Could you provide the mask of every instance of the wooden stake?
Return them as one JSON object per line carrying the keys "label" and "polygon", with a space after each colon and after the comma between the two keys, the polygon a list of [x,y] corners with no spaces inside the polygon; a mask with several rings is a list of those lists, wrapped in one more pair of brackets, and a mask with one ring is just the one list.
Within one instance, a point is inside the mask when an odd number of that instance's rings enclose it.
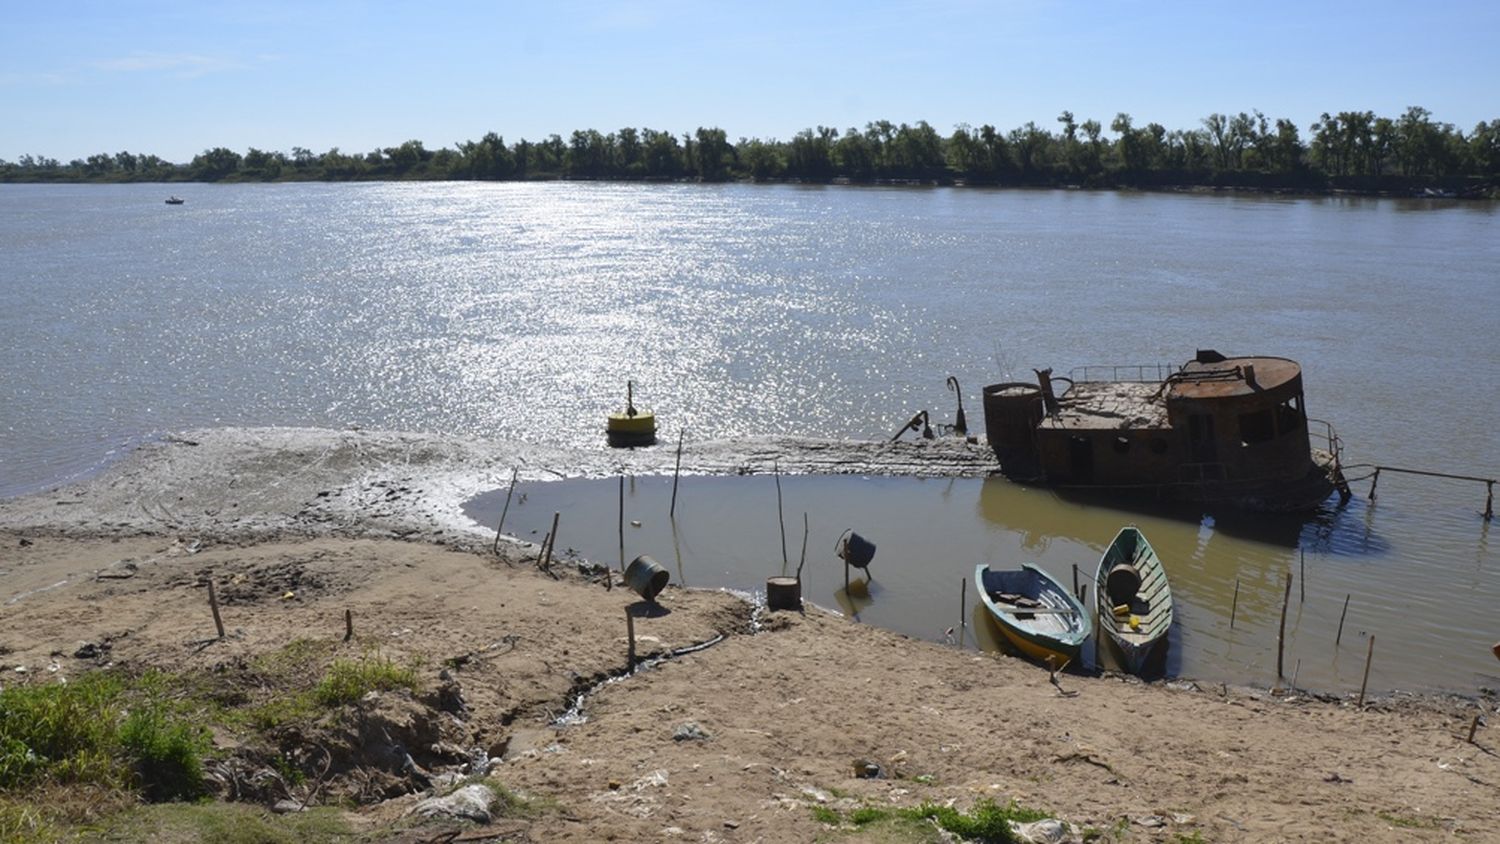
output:
{"label": "wooden stake", "polygon": [[1375,635],[1371,633],[1367,654],[1367,659],[1364,671],[1362,683],[1359,695],[1357,707],[1362,708],[1364,701],[1373,654],[1373,649],[1375,642]]}
{"label": "wooden stake", "polygon": [[623,575],[625,569],[624,556],[624,499],[625,479],[623,473],[619,479],[619,509],[618,514],[619,558],[620,571]]}
{"label": "wooden stake", "polygon": [[626,611],[628,644],[628,667],[632,672],[635,666],[637,658],[636,653],[636,642],[633,615],[627,607]]}
{"label": "wooden stake", "polygon": [[544,571],[549,569],[553,554],[560,516],[560,512],[555,512],[552,524],[544,550],[544,554],[540,566]]}
{"label": "wooden stake", "polygon": [[343,640],[345,642],[351,641],[353,636],[352,615],[352,610],[346,608],[345,615],[345,621],[346,631]]}
{"label": "wooden stake", "polygon": [[1305,586],[1306,582],[1305,567],[1305,550],[1299,548],[1299,603],[1305,603]]}
{"label": "wooden stake", "polygon": [[778,521],[780,526],[781,536],[781,545],[783,556],[783,565],[782,574],[784,575],[789,563],[787,555],[785,531],[783,512],[783,506],[782,491],[779,472],[779,464],[773,462],[773,470],[775,474],[775,480],[777,493],[778,511]]}
{"label": "wooden stake", "polygon": [[1235,626],[1235,620],[1237,612],[1237,602],[1240,585],[1238,577],[1235,582],[1235,587],[1232,602],[1230,625],[1232,631]]}
{"label": "wooden stake", "polygon": [[804,512],[804,535],[802,544],[801,555],[799,559],[799,565],[796,572],[796,580],[801,584],[801,573],[806,560],[806,553],[809,534],[808,512]]}
{"label": "wooden stake", "polygon": [[213,618],[219,639],[224,639],[226,635],[223,623],[221,619],[219,607],[214,582],[211,577],[208,582],[208,596]]}
{"label": "wooden stake", "polygon": [[1288,572],[1286,576],[1285,590],[1278,635],[1277,672],[1278,682],[1284,675],[1284,642],[1285,624],[1293,576]]}
{"label": "wooden stake", "polygon": [[1294,691],[1297,687],[1297,678],[1300,671],[1300,667],[1301,659],[1299,658],[1295,665],[1290,688]]}
{"label": "wooden stake", "polygon": [[518,468],[513,468],[513,472],[506,500],[496,530],[496,536],[493,547],[493,552],[498,555],[498,548],[500,539],[502,535],[504,523],[515,487],[518,475]]}
{"label": "wooden stake", "polygon": [[1077,564],[1072,564],[1072,574],[1073,592],[1076,598],[1080,594],[1079,573]]}
{"label": "wooden stake", "polygon": [[675,519],[675,504],[677,499],[678,483],[679,481],[683,441],[685,434],[685,428],[679,431],[679,441],[676,454],[676,461],[674,472],[671,503],[669,510],[669,518]]}
{"label": "wooden stake", "polygon": [[964,646],[962,632],[966,630],[966,593],[968,578],[961,578],[960,622],[959,627],[961,632],[960,647]]}
{"label": "wooden stake", "polygon": [[1473,718],[1466,740],[1469,743],[1474,743],[1474,738],[1481,716],[1480,714],[1476,713]]}
{"label": "wooden stake", "polygon": [[1338,629],[1336,636],[1336,649],[1341,641],[1341,637],[1347,611],[1351,595],[1346,593],[1346,597],[1341,614]]}

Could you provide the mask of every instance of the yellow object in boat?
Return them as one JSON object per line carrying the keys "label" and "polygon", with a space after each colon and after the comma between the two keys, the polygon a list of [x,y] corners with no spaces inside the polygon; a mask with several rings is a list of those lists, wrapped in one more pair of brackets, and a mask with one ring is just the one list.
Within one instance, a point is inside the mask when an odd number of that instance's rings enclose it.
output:
{"label": "yellow object in boat", "polygon": [[1130,610],[1128,605],[1117,605],[1112,608],[1113,615],[1118,618],[1122,618],[1129,615]]}
{"label": "yellow object in boat", "polygon": [[1132,630],[1140,630],[1141,621],[1140,617],[1132,614],[1129,618],[1129,625]]}

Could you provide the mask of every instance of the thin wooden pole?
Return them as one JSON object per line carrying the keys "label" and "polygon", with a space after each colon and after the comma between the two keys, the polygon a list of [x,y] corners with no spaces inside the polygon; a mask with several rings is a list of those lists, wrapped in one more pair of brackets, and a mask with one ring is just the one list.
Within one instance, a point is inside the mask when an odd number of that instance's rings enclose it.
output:
{"label": "thin wooden pole", "polygon": [[1297,679],[1300,672],[1300,664],[1302,660],[1299,658],[1296,662],[1291,682],[1291,689],[1294,690],[1297,688]]}
{"label": "thin wooden pole", "polygon": [[968,578],[961,578],[960,626],[961,635],[960,642],[960,647],[962,647],[964,641],[963,632],[966,632],[967,623],[966,604],[966,593]]}
{"label": "thin wooden pole", "polygon": [[1230,625],[1232,631],[1235,626],[1235,621],[1237,613],[1237,605],[1238,595],[1240,588],[1240,582],[1238,577],[1235,582],[1235,587],[1232,602]]}
{"label": "thin wooden pole", "polygon": [[669,518],[675,519],[675,505],[677,498],[678,485],[679,481],[682,451],[685,433],[685,429],[679,430],[679,441],[676,453],[671,501],[669,512]]}
{"label": "thin wooden pole", "polygon": [[545,554],[541,563],[541,568],[545,570],[549,569],[554,550],[560,516],[560,512],[554,512],[554,517],[552,521],[552,525],[544,551]]}
{"label": "thin wooden pole", "polygon": [[773,462],[773,470],[775,474],[775,480],[777,493],[778,511],[778,521],[780,526],[781,536],[781,547],[783,555],[783,567],[782,574],[784,575],[789,564],[787,553],[783,509],[782,489],[780,480],[779,469],[779,464]]}
{"label": "thin wooden pole", "polygon": [[211,577],[208,582],[208,593],[209,601],[213,618],[219,639],[224,639],[226,635],[223,623],[221,617],[214,582]]}
{"label": "thin wooden pole", "polygon": [[1480,714],[1476,713],[1471,722],[1466,741],[1471,744],[1474,743],[1474,738],[1481,716]]}
{"label": "thin wooden pole", "polygon": [[1277,672],[1278,682],[1284,675],[1284,644],[1285,624],[1293,576],[1288,572],[1286,576],[1285,590],[1278,635]]}
{"label": "thin wooden pole", "polygon": [[1366,663],[1363,675],[1363,678],[1357,706],[1362,708],[1364,702],[1373,654],[1373,649],[1375,642],[1375,636],[1372,632],[1370,636]]}
{"label": "thin wooden pole", "polygon": [[808,514],[805,510],[804,515],[804,535],[802,543],[801,555],[799,559],[799,565],[796,572],[796,578],[800,585],[801,582],[801,575],[806,559],[806,553],[809,534],[809,527]]}
{"label": "thin wooden pole", "polygon": [[619,550],[619,563],[621,574],[625,571],[624,554],[624,515],[625,479],[623,473],[619,479],[619,499],[618,522]]}
{"label": "thin wooden pole", "polygon": [[633,615],[627,607],[626,612],[628,644],[628,668],[633,671],[637,661],[636,650],[636,642]]}
{"label": "thin wooden pole", "polygon": [[1080,595],[1079,582],[1079,573],[1077,564],[1076,563],[1072,565],[1072,578],[1073,592],[1076,597]]}
{"label": "thin wooden pole", "polygon": [[1305,566],[1305,549],[1299,549],[1299,603],[1305,603],[1305,587],[1306,583]]}
{"label": "thin wooden pole", "polygon": [[506,500],[496,530],[496,536],[492,551],[498,555],[498,546],[503,530],[503,526],[513,494],[518,476],[518,468],[513,468],[513,472]]}
{"label": "thin wooden pole", "polygon": [[345,621],[346,631],[343,640],[345,642],[349,642],[353,636],[352,613],[351,609],[346,608],[345,615]]}
{"label": "thin wooden pole", "polygon": [[1351,594],[1346,593],[1346,597],[1341,614],[1338,629],[1336,636],[1336,649],[1341,641],[1341,637],[1346,615],[1350,600]]}

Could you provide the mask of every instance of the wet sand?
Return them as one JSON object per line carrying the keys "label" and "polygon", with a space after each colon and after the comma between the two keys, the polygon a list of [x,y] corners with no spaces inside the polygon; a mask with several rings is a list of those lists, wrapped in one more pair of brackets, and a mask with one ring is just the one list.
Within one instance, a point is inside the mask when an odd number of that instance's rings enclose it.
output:
{"label": "wet sand", "polygon": [[[534,545],[495,537],[464,519],[459,506],[469,494],[508,483],[513,465],[526,477],[671,472],[672,449],[575,453],[535,446],[399,434],[271,429],[194,432],[144,448],[91,482],[0,504],[0,655],[6,678],[72,676],[103,664],[221,673],[298,639],[315,639],[336,654],[374,647],[393,658],[421,657],[423,687],[439,687],[443,669],[462,689],[466,712],[441,722],[442,741],[504,757],[493,776],[556,807],[511,826],[512,840],[810,841],[838,836],[812,810],[1016,800],[1114,840],[1164,840],[1197,834],[1207,841],[1484,839],[1500,826],[1500,762],[1492,729],[1481,725],[1474,745],[1464,741],[1473,715],[1497,703],[1436,697],[1381,699],[1358,711],[1352,702],[1240,688],[1066,676],[1054,687],[1045,671],[1025,662],[908,639],[813,608],[804,613],[759,614],[738,595],[671,588],[635,621],[639,649],[647,656],[723,639],[592,691],[584,698],[582,724],[551,726],[579,689],[624,667],[626,609],[644,610],[633,593],[570,567],[551,578],[534,567]],[[832,471],[968,476],[989,471],[984,450],[952,442],[875,444],[766,440],[689,446],[683,466],[693,472]],[[416,800],[413,795],[369,803],[352,814],[368,830],[389,829]],[[203,646],[213,629],[202,586],[210,575],[221,585],[228,639]],[[360,798],[358,776],[331,781],[323,799]],[[856,758],[878,763],[886,777],[865,780],[852,775]],[[356,641],[342,643],[344,610],[355,617]],[[85,642],[110,648],[89,658],[72,657]],[[707,737],[673,740],[691,722]],[[220,754],[234,757],[233,741],[221,738]]]}

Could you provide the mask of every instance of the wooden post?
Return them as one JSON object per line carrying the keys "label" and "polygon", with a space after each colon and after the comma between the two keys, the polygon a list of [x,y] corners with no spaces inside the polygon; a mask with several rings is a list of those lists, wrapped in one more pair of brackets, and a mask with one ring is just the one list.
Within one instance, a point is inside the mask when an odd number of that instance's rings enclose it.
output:
{"label": "wooden post", "polygon": [[1078,567],[1076,563],[1072,565],[1072,575],[1073,593],[1076,598],[1080,595],[1080,589]]}
{"label": "wooden post", "polygon": [[346,631],[343,640],[345,642],[351,641],[353,636],[352,615],[352,610],[346,608],[345,615],[345,623]]}
{"label": "wooden post", "polygon": [[1235,587],[1232,602],[1230,625],[1232,631],[1235,626],[1235,620],[1237,612],[1237,602],[1240,585],[1238,577],[1235,582]]}
{"label": "wooden post", "polygon": [[1492,480],[1487,482],[1487,497],[1485,509],[1483,516],[1486,522],[1493,519],[1494,511],[1494,491],[1495,481]]}
{"label": "wooden post", "polygon": [[554,517],[552,521],[552,526],[548,536],[540,566],[544,571],[549,569],[555,546],[555,539],[557,535],[560,513],[554,511]]}
{"label": "wooden post", "polygon": [[1285,590],[1278,635],[1277,674],[1278,682],[1284,675],[1284,642],[1285,624],[1292,580],[1292,576],[1289,571],[1286,576]]}
{"label": "wooden post", "polygon": [[1360,692],[1357,707],[1362,708],[1365,696],[1373,653],[1373,649],[1375,641],[1375,635],[1372,633],[1370,637],[1365,668]]}
{"label": "wooden post", "polygon": [[679,430],[679,441],[676,454],[671,501],[669,512],[669,518],[675,519],[675,506],[679,481],[683,441],[685,434],[685,429]]}
{"label": "wooden post", "polygon": [[966,630],[967,625],[966,604],[966,591],[968,578],[966,577],[961,579],[960,625],[959,626],[961,632],[960,643],[962,649],[964,642],[964,638],[963,634]]}
{"label": "wooden post", "polygon": [[625,569],[624,556],[624,499],[625,479],[623,473],[619,479],[619,509],[618,514],[619,558],[620,571],[623,575]]}
{"label": "wooden post", "polygon": [[1087,582],[1086,582],[1081,585],[1078,597],[1080,604],[1084,605],[1086,610],[1087,600],[1087,595],[1089,586]]}
{"label": "wooden post", "polygon": [[781,538],[781,547],[783,555],[783,568],[782,572],[784,575],[789,563],[787,555],[783,508],[782,490],[779,473],[779,464],[773,462],[773,471],[775,475],[775,481],[777,493],[778,511],[778,521],[780,526]]}
{"label": "wooden post", "polygon": [[804,537],[802,543],[801,555],[799,559],[799,564],[795,576],[800,585],[802,570],[805,564],[807,546],[809,534],[809,527],[808,514],[805,510],[804,515]]}
{"label": "wooden post", "polygon": [[1305,549],[1299,549],[1299,603],[1305,603],[1305,586],[1306,582],[1305,569]]}
{"label": "wooden post", "polygon": [[846,559],[844,562],[844,587],[846,595],[848,595],[849,585],[849,565]]}
{"label": "wooden post", "polygon": [[1376,498],[1376,486],[1377,488],[1380,472],[1380,468],[1376,467],[1372,476],[1372,485],[1368,497],[1370,501],[1374,501]]}
{"label": "wooden post", "polygon": [[1338,629],[1336,636],[1336,649],[1341,641],[1341,637],[1347,611],[1351,595],[1346,593],[1346,597],[1341,614]]}
{"label": "wooden post", "polygon": [[1300,658],[1296,661],[1290,687],[1294,692],[1297,687],[1297,678],[1300,671],[1300,666],[1301,660]]}
{"label": "wooden post", "polygon": [[1474,738],[1481,716],[1481,714],[1476,713],[1471,722],[1466,741],[1471,744],[1474,743]]}
{"label": "wooden post", "polygon": [[503,526],[511,501],[518,475],[518,468],[513,468],[513,472],[506,500],[496,530],[496,536],[492,551],[498,555],[498,546],[503,530]]}
{"label": "wooden post", "polygon": [[628,666],[629,670],[633,671],[637,661],[636,650],[636,642],[633,615],[627,607],[626,611],[628,644]]}
{"label": "wooden post", "polygon": [[213,618],[219,639],[224,639],[226,635],[223,623],[221,617],[214,582],[211,577],[208,582],[208,596]]}

